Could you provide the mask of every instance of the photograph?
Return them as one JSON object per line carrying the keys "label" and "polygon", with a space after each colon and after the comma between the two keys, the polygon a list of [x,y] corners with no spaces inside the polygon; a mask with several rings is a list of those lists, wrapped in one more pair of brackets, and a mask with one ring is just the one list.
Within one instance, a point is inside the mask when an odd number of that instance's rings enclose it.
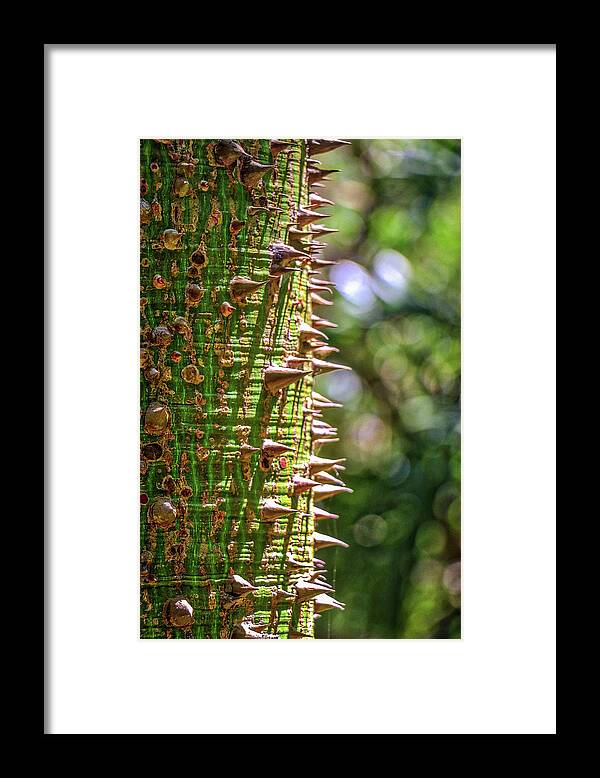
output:
{"label": "photograph", "polygon": [[460,139],[215,139],[142,139],[140,146],[140,254],[141,638],[211,639],[460,638]]}

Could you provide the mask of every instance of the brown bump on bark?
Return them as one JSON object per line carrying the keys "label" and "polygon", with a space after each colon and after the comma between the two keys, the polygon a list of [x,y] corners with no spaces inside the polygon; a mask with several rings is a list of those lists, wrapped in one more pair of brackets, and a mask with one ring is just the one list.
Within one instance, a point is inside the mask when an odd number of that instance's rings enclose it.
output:
{"label": "brown bump on bark", "polygon": [[163,402],[153,402],[148,405],[144,415],[144,429],[148,434],[155,435],[160,435],[164,433],[169,423],[170,415],[168,407]]}
{"label": "brown bump on bark", "polygon": [[163,618],[167,627],[188,627],[193,625],[195,620],[192,607],[186,599],[176,597],[168,599],[164,604],[163,609]]}
{"label": "brown bump on bark", "polygon": [[167,529],[174,525],[177,517],[177,512],[170,500],[164,497],[158,497],[153,500],[148,510],[148,521],[153,524],[163,529]]}

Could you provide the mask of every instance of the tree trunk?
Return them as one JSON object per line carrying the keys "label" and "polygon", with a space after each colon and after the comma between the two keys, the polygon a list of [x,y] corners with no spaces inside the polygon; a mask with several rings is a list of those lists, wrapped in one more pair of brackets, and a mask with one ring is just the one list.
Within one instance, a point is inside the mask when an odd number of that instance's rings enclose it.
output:
{"label": "tree trunk", "polygon": [[319,364],[326,337],[311,311],[324,289],[309,288],[310,271],[318,269],[317,246],[306,227],[318,219],[319,199],[309,200],[309,179],[319,177],[307,154],[330,150],[316,141],[141,140],[141,638],[270,638],[313,637],[314,598],[327,604],[330,588],[319,576],[319,562],[314,560],[313,476],[318,468],[333,467],[314,460],[315,436],[325,440],[333,433],[318,417],[312,395],[314,373],[329,369]]}

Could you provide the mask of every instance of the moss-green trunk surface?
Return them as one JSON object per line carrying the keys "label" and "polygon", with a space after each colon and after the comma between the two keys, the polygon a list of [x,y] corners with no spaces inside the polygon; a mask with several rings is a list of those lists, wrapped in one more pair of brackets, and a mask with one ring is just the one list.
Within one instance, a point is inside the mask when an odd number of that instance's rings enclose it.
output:
{"label": "moss-green trunk surface", "polygon": [[[311,491],[293,497],[292,476],[308,476],[311,417],[302,410],[311,403],[312,374],[271,395],[265,387],[264,372],[269,365],[283,366],[289,356],[302,356],[298,333],[300,322],[312,323],[308,267],[273,278],[269,276],[273,255],[268,246],[279,241],[290,244],[289,226],[295,224],[298,207],[308,203],[305,141],[295,140],[274,158],[269,140],[239,140],[242,149],[263,165],[275,165],[255,182],[238,158],[232,161],[216,140],[141,140],[141,638],[229,638],[239,622],[258,624],[262,636],[297,637],[296,632],[313,637],[313,605],[274,597],[276,589],[290,592],[306,568],[293,566],[287,555],[309,566],[313,556]],[[261,519],[260,504],[268,497],[299,512],[272,521]],[[235,296],[229,284],[235,276],[266,283],[247,296]],[[267,439],[292,447],[284,455],[267,457],[261,447]],[[239,595],[233,573],[258,588]]]}

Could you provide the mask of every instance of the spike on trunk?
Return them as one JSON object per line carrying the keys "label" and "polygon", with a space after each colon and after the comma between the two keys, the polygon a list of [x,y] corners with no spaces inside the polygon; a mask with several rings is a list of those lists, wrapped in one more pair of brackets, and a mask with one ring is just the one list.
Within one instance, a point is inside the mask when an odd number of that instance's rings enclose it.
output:
{"label": "spike on trunk", "polygon": [[260,515],[263,520],[268,521],[274,521],[280,518],[287,517],[299,512],[295,509],[282,505],[275,500],[270,498],[263,500],[260,507]]}
{"label": "spike on trunk", "polygon": [[294,450],[293,448],[284,444],[269,439],[265,439],[262,444],[261,450],[266,457],[273,457],[280,456],[286,453]]}
{"label": "spike on trunk", "polygon": [[331,346],[325,345],[320,346],[311,348],[313,356],[322,359],[327,357],[335,353],[339,353],[339,349]]}
{"label": "spike on trunk", "polygon": [[318,485],[318,482],[311,479],[304,478],[300,476],[296,475],[292,478],[293,490],[294,495],[298,495],[306,491],[310,491],[313,487]]}
{"label": "spike on trunk", "polygon": [[310,193],[309,200],[310,206],[313,210],[318,209],[322,207],[329,206],[333,206],[336,204],[334,202],[326,198],[322,197],[314,193]]}
{"label": "spike on trunk", "polygon": [[323,154],[337,149],[343,146],[351,145],[350,141],[335,139],[311,139],[308,143],[308,152],[311,157],[319,154]]}
{"label": "spike on trunk", "polygon": [[337,324],[326,319],[313,315],[312,314],[311,319],[313,326],[319,329],[328,328],[338,328]]}
{"label": "spike on trunk", "polygon": [[322,234],[329,234],[336,233],[339,231],[334,228],[329,228],[323,225],[313,224],[312,223],[311,228],[312,233],[317,235]]}
{"label": "spike on trunk", "polygon": [[265,369],[263,378],[265,387],[270,394],[275,394],[281,389],[302,379],[312,372],[283,367],[270,366]]}
{"label": "spike on trunk", "polygon": [[297,225],[302,228],[323,218],[329,218],[330,214],[324,214],[306,208],[300,207],[297,212],[296,221]]}
{"label": "spike on trunk", "polygon": [[330,609],[345,610],[345,604],[338,601],[334,598],[324,592],[323,594],[317,596],[314,600],[314,613],[319,614]]}
{"label": "spike on trunk", "polygon": [[350,546],[343,541],[337,538],[320,533],[314,531],[313,536],[316,551],[321,549],[331,547],[347,548]]}
{"label": "spike on trunk", "polygon": [[313,582],[306,581],[301,579],[297,582],[295,587],[296,591],[297,601],[299,603],[305,602],[313,599],[320,594],[328,592],[332,590],[320,584]]}
{"label": "spike on trunk", "polygon": [[321,509],[314,505],[313,510],[313,514],[315,521],[325,520],[330,519],[338,519],[339,515],[326,511]]}
{"label": "spike on trunk", "polygon": [[347,460],[345,458],[337,459],[331,459],[323,458],[313,455],[311,455],[309,462],[309,471],[311,475],[313,475],[319,472],[331,470],[337,465],[341,464]]}
{"label": "spike on trunk", "polygon": [[311,292],[310,297],[313,305],[320,305],[329,306],[334,305],[332,301],[327,300],[314,292]]}
{"label": "spike on trunk", "polygon": [[261,181],[262,177],[273,169],[273,165],[265,165],[251,158],[243,158],[243,159],[240,165],[240,171],[239,175],[241,183],[248,189],[253,189],[258,186]]}
{"label": "spike on trunk", "polygon": [[313,499],[316,501],[322,501],[336,496],[343,493],[353,493],[353,490],[347,487],[332,486],[326,485],[320,485],[313,488]]}
{"label": "spike on trunk", "polygon": [[236,299],[242,301],[258,289],[268,283],[268,280],[259,282],[240,276],[234,276],[229,283],[229,289],[232,296]]}
{"label": "spike on trunk", "polygon": [[237,597],[244,596],[254,591],[257,591],[258,588],[242,577],[232,573],[226,581],[225,580],[224,589],[225,593]]}
{"label": "spike on trunk", "polygon": [[325,338],[325,341],[329,339],[327,335],[319,330],[311,326],[304,322],[302,322],[299,327],[299,338],[301,341],[305,341],[309,340],[313,337]]}
{"label": "spike on trunk", "polygon": [[314,374],[322,374],[330,372],[337,370],[352,370],[351,367],[334,363],[330,363],[314,357],[311,361],[312,366]]}
{"label": "spike on trunk", "polygon": [[341,480],[333,476],[328,472],[320,472],[314,475],[314,479],[321,484],[327,484],[341,486],[346,486],[346,484]]}

